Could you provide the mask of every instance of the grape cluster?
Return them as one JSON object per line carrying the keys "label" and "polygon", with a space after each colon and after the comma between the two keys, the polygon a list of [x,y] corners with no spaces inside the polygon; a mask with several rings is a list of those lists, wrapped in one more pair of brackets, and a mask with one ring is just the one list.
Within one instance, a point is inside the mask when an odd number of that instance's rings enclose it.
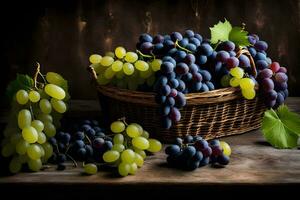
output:
{"label": "grape cluster", "polygon": [[209,163],[213,165],[219,165],[224,166],[228,164],[230,160],[229,157],[231,154],[231,148],[226,142],[217,140],[213,140],[209,143],[200,136],[195,136],[187,135],[183,140],[180,138],[176,138],[174,144],[166,147],[165,152],[168,156],[167,161],[170,166],[186,170],[194,170],[198,168],[198,167],[202,167],[208,165]]}
{"label": "grape cluster", "polygon": [[[44,82],[42,83],[37,82],[37,76],[35,76],[34,83],[31,88],[18,90],[13,101],[13,117],[9,122],[4,133],[5,138],[2,142],[2,154],[4,157],[8,157],[12,156],[9,166],[10,173],[18,173],[26,162],[28,167],[31,171],[38,171],[42,168],[42,164],[47,162],[48,159],[52,156],[53,148],[48,139],[56,135],[56,127],[60,126],[59,120],[61,119],[62,115],[67,109],[66,100],[68,99],[67,86],[66,80],[59,74],[52,72],[48,72],[45,77],[42,76]],[[38,66],[38,71],[36,75],[40,74]],[[16,112],[18,116],[14,116]]]}
{"label": "grape cluster", "polygon": [[94,69],[98,76],[97,80],[100,85],[105,85],[110,84],[119,88],[125,89],[136,90],[140,87],[147,91],[147,88],[151,88],[155,80],[154,72],[160,70],[161,60],[154,58],[146,62],[148,56],[142,54],[138,54],[134,52],[127,52],[124,47],[117,47],[113,54],[112,52],[103,57],[97,54],[91,55],[89,59],[92,64],[91,65]]}
{"label": "grape cluster", "polygon": [[114,134],[113,139],[113,145],[111,150],[106,151],[103,155],[103,160],[107,163],[114,166],[118,166],[118,173],[122,176],[126,176],[129,174],[135,174],[138,168],[143,166],[144,160],[146,157],[146,150],[151,153],[155,153],[161,150],[162,144],[158,140],[149,138],[149,133],[140,126],[139,124],[135,123],[127,124],[124,119],[113,122],[110,126],[111,130]]}

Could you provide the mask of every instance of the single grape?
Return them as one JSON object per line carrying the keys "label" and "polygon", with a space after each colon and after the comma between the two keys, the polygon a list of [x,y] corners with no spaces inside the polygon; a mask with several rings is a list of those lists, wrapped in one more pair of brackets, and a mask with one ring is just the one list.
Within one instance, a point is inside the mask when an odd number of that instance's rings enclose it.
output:
{"label": "single grape", "polygon": [[125,56],[125,60],[126,62],[133,63],[137,61],[138,59],[138,55],[136,53],[132,52],[127,52]]}
{"label": "single grape", "polygon": [[102,56],[97,54],[93,54],[89,57],[89,61],[93,64],[96,64],[101,62]]}
{"label": "single grape", "polygon": [[43,99],[39,102],[39,106],[41,110],[44,114],[50,114],[52,110],[52,108],[51,104],[48,99]]}
{"label": "single grape", "polygon": [[225,51],[222,50],[218,52],[216,56],[216,60],[221,62],[224,63],[228,60],[227,59],[231,58],[230,57],[229,53]]}
{"label": "single grape", "polygon": [[123,176],[123,177],[128,175],[130,171],[131,167],[131,165],[129,163],[121,162],[118,167],[118,171],[121,176]]}
{"label": "single grape", "polygon": [[239,84],[242,90],[253,89],[255,85],[254,81],[252,79],[248,78],[243,78],[241,79]]}
{"label": "single grape", "polygon": [[126,163],[133,163],[135,159],[135,153],[134,151],[130,149],[126,149],[126,150],[122,152],[121,157],[122,161]]}
{"label": "single grape", "polygon": [[229,145],[229,144],[224,141],[220,141],[220,146],[221,146],[223,150],[223,154],[227,156],[230,156],[231,154],[231,149]]}
{"label": "single grape", "polygon": [[132,75],[134,72],[134,67],[131,63],[127,63],[127,62],[123,64],[123,70],[126,75]]}
{"label": "single grape", "polygon": [[98,170],[96,165],[92,163],[87,163],[89,164],[85,164],[84,167],[84,172],[87,174],[91,175],[96,174]]}
{"label": "single grape", "polygon": [[13,157],[9,164],[9,170],[10,172],[15,174],[16,173],[20,172],[22,167],[22,164],[18,158],[19,157]]}
{"label": "single grape", "polygon": [[231,57],[227,59],[226,62],[227,65],[226,65],[228,69],[231,69],[239,66],[239,62],[238,58],[234,57]]}
{"label": "single grape", "polygon": [[150,65],[153,71],[155,72],[160,70],[162,64],[162,60],[158,59],[154,59],[151,63]]}
{"label": "single grape", "polygon": [[266,78],[261,81],[261,86],[263,90],[263,91],[268,92],[274,89],[274,84],[273,80],[269,78]]}
{"label": "single grape", "polygon": [[65,91],[60,87],[56,85],[52,84],[47,84],[44,89],[46,93],[47,94],[52,97],[57,99],[60,100],[64,99],[66,95]]}
{"label": "single grape", "polygon": [[116,134],[113,139],[114,144],[123,144],[124,142],[124,136],[121,134]]}
{"label": "single grape", "polygon": [[16,94],[16,98],[17,102],[21,105],[25,105],[28,101],[29,98],[28,95],[27,91],[23,90],[19,90]]}
{"label": "single grape", "polygon": [[136,172],[138,168],[137,164],[136,163],[132,163],[131,165],[130,163],[130,167],[129,174],[134,175]]}
{"label": "single grape", "polygon": [[109,163],[114,162],[119,159],[120,155],[120,153],[118,151],[114,150],[110,150],[106,152],[103,154],[103,159],[104,161]]}
{"label": "single grape", "polygon": [[268,44],[264,41],[257,41],[254,45],[254,46],[256,49],[257,50],[262,51],[266,51],[268,47]]}
{"label": "single grape", "polygon": [[55,136],[56,132],[56,129],[54,125],[50,122],[45,122],[44,125],[44,132],[48,137],[52,137]]}
{"label": "single grape", "polygon": [[149,68],[149,66],[147,62],[141,60],[137,60],[139,61],[136,61],[134,65],[136,69],[140,70],[141,71],[147,71]]}
{"label": "single grape", "polygon": [[242,80],[235,77],[233,77],[232,79],[231,77],[229,84],[230,82],[230,86],[234,87],[238,87],[240,83],[240,80]]}
{"label": "single grape", "polygon": [[29,92],[28,96],[30,101],[34,103],[38,102],[40,99],[40,94],[36,91],[33,90]]}
{"label": "single grape", "polygon": [[122,70],[123,66],[123,62],[122,62],[118,60],[117,60],[113,62],[112,67],[111,67],[113,72],[118,72]]}
{"label": "single grape", "polygon": [[246,99],[250,100],[255,98],[256,93],[254,89],[251,89],[247,90],[242,90],[242,94]]}
{"label": "single grape", "polygon": [[150,152],[155,153],[160,151],[162,147],[162,145],[158,140],[154,139],[148,139],[149,145],[148,149],[146,149]]}
{"label": "single grape", "polygon": [[37,143],[41,144],[45,143],[47,139],[46,135],[42,132],[38,132],[38,138]]}
{"label": "single grape", "polygon": [[149,138],[149,133],[145,130],[143,130],[143,132],[141,136],[147,139]]}
{"label": "single grape", "polygon": [[34,160],[39,159],[40,159],[42,155],[41,148],[36,144],[31,144],[27,149],[27,154],[29,157],[30,158]]}
{"label": "single grape", "polygon": [[125,129],[125,124],[121,121],[116,121],[112,123],[110,127],[112,132],[115,133],[120,133],[124,131]]}
{"label": "single grape", "polygon": [[140,153],[135,153],[135,158],[134,162],[136,163],[138,167],[142,167],[144,163],[144,158],[147,156],[144,157],[139,154]]}
{"label": "single grape", "polygon": [[124,47],[117,47],[115,50],[115,54],[117,58],[121,59],[126,55],[126,51]]}
{"label": "single grape", "polygon": [[127,126],[126,131],[127,135],[133,138],[136,137],[140,136],[142,134],[139,128],[139,127],[134,124],[131,124]]}
{"label": "single grape", "polygon": [[114,58],[110,56],[105,56],[101,59],[100,64],[105,67],[110,67],[108,66],[112,65],[113,61],[114,63]]}
{"label": "single grape", "polygon": [[244,70],[243,69],[239,67],[236,67],[230,70],[230,74],[234,77],[240,79],[244,76]]}
{"label": "single grape", "polygon": [[112,70],[112,67],[108,67],[105,71],[104,73],[104,77],[109,80],[113,78],[116,73]]}
{"label": "single grape", "polygon": [[3,157],[8,157],[12,156],[15,152],[15,146],[14,146],[10,143],[3,145],[2,148],[1,153]]}
{"label": "single grape", "polygon": [[23,139],[27,141],[29,143],[33,143],[37,142],[38,138],[38,134],[36,130],[36,129],[31,126],[26,126],[28,127],[23,128],[22,133]]}
{"label": "single grape", "polygon": [[288,81],[288,77],[285,73],[281,72],[277,72],[275,75],[275,80],[279,83],[283,83]]}
{"label": "single grape", "polygon": [[46,142],[40,145],[43,147],[43,148],[45,152],[44,158],[47,159],[48,159],[52,156],[53,152],[53,148],[51,144],[48,142]]}
{"label": "single grape", "polygon": [[24,155],[27,151],[28,146],[29,148],[29,144],[25,139],[24,141],[23,139],[19,141],[16,145],[16,152],[20,155]]}
{"label": "single grape", "polygon": [[29,110],[25,109],[23,109],[19,111],[18,116],[18,125],[20,129],[23,129],[25,127],[30,126],[32,118],[31,119],[31,114]]}
{"label": "single grape", "polygon": [[222,77],[220,82],[221,82],[222,87],[228,87],[230,85],[230,81],[231,77],[228,73],[227,75],[225,75]]}
{"label": "single grape", "polygon": [[114,150],[120,152],[120,153],[124,151],[125,150],[125,146],[122,144],[114,144],[112,148],[112,150]]}
{"label": "single grape", "polygon": [[238,59],[239,59],[239,67],[241,67],[246,68],[250,66],[250,62],[249,58],[245,55],[242,54]]}
{"label": "single grape", "polygon": [[40,170],[42,168],[42,164],[41,159],[29,159],[27,163],[28,163],[28,166],[30,170],[35,171],[35,172]]}
{"label": "single grape", "polygon": [[38,120],[35,120],[31,122],[31,126],[35,128],[36,130],[36,131],[40,132],[44,130],[44,123],[42,121]]}

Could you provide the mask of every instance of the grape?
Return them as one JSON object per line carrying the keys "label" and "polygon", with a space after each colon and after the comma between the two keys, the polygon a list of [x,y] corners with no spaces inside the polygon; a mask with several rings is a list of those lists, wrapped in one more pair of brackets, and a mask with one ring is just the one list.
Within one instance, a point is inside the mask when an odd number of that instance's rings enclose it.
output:
{"label": "grape", "polygon": [[31,144],[27,149],[27,154],[29,157],[30,158],[34,160],[40,159],[42,155],[41,148],[39,146],[35,144]]}
{"label": "grape", "polygon": [[202,76],[204,82],[205,81],[210,81],[212,77],[211,76],[210,72],[206,70],[201,70],[200,72]]}
{"label": "grape", "polygon": [[244,72],[242,68],[238,67],[236,67],[230,70],[230,74],[234,77],[240,79],[244,76]]}
{"label": "grape", "polygon": [[119,159],[120,155],[121,154],[117,151],[115,150],[111,150],[106,152],[103,154],[103,159],[104,161],[109,163],[114,162]]}
{"label": "grape", "polygon": [[245,98],[249,100],[254,99],[254,98],[256,94],[255,90],[254,89],[251,89],[247,90],[242,90],[242,93]]}
{"label": "grape", "polygon": [[163,62],[161,66],[161,69],[162,73],[167,74],[173,72],[174,68],[174,64],[171,62],[165,61],[167,62]]}
{"label": "grape", "polygon": [[222,50],[218,52],[216,56],[216,60],[221,62],[224,63],[226,62],[229,57],[230,59],[230,56],[228,52]]}
{"label": "grape", "polygon": [[162,145],[158,140],[154,139],[148,139],[149,145],[148,149],[146,149],[150,152],[155,153],[160,151],[162,147]]}
{"label": "grape", "polygon": [[38,132],[38,138],[37,142],[40,144],[41,144],[45,143],[47,138],[46,139],[46,135],[42,132]]}
{"label": "grape", "polygon": [[130,174],[134,175],[136,172],[138,167],[136,163],[132,163],[130,166],[129,174]]}
{"label": "grape", "polygon": [[268,69],[264,69],[260,71],[259,76],[259,77],[263,79],[266,78],[271,78],[273,74],[272,70]]}
{"label": "grape", "polygon": [[144,163],[144,159],[139,153],[135,153],[135,160],[134,161],[138,167],[142,167]]}
{"label": "grape", "polygon": [[[97,54],[93,54],[89,57],[89,61],[93,64],[96,64],[101,62],[102,56]],[[46,80],[49,82],[50,82],[48,79]]]}
{"label": "grape", "polygon": [[261,84],[263,91],[268,92],[274,89],[274,81],[273,83],[272,79],[268,78],[266,78],[262,80],[261,83]]}
{"label": "grape", "polygon": [[136,126],[137,125],[131,124],[127,126],[126,131],[127,135],[133,138],[136,137],[140,136],[141,134],[138,127]]}
{"label": "grape", "polygon": [[127,149],[123,151],[121,155],[121,158],[124,163],[133,163],[135,159],[135,155],[134,151],[131,150],[131,149]]}
{"label": "grape", "polygon": [[240,82],[241,79],[239,79],[235,77],[233,77],[232,79],[231,77],[229,84],[230,82],[230,86],[235,87],[239,86]]}
{"label": "grape", "polygon": [[41,110],[44,114],[50,114],[52,110],[52,107],[50,102],[46,99],[42,99],[39,104],[39,106]]}
{"label": "grape", "polygon": [[27,91],[23,90],[19,90],[16,94],[16,99],[19,104],[24,105],[27,103],[29,98],[28,99],[28,95]]}
{"label": "grape", "polygon": [[279,83],[287,82],[288,78],[286,74],[281,72],[279,72],[275,74],[275,80]]}
{"label": "grape", "polygon": [[45,122],[44,125],[44,132],[48,137],[52,137],[55,136],[56,132],[56,129],[54,125],[50,122]]}
{"label": "grape", "polygon": [[115,54],[117,58],[121,59],[126,55],[126,51],[125,48],[121,47],[117,47],[115,50]]}
{"label": "grape", "polygon": [[27,151],[28,146],[29,148],[29,143],[26,141],[22,139],[22,140],[19,141],[16,145],[16,152],[21,155],[24,155]]}
{"label": "grape", "polygon": [[169,114],[171,120],[175,122],[176,122],[180,121],[181,117],[180,111],[175,107],[172,107],[170,112],[170,116]]}
{"label": "grape", "polygon": [[108,67],[105,71],[104,73],[104,77],[109,80],[113,78],[115,74],[115,73],[112,69],[112,67]]}
{"label": "grape", "polygon": [[256,48],[251,47],[249,48],[248,49],[252,57],[255,57],[257,53],[258,52],[254,49]]}
{"label": "grape", "polygon": [[123,64],[123,70],[126,75],[132,75],[134,72],[134,67],[131,63],[127,63],[127,62]]}
{"label": "grape", "polygon": [[65,101],[54,99],[56,98],[52,98],[51,101],[50,101],[53,108],[53,109],[59,113],[63,113],[66,112],[67,108],[65,103],[63,102]]}
{"label": "grape", "polygon": [[235,57],[231,57],[227,59],[226,62],[228,69],[234,68],[238,66],[239,66],[239,60]]}
{"label": "grape", "polygon": [[250,35],[249,37],[248,35],[248,40],[250,43],[250,44],[254,45],[256,42],[256,38]]}
{"label": "grape", "polygon": [[9,170],[10,172],[15,174],[16,173],[17,173],[21,170],[22,164],[18,158],[19,157],[15,157],[10,161],[9,166]]}
{"label": "grape", "polygon": [[180,147],[177,145],[172,145],[168,146],[165,150],[165,153],[168,155],[175,155],[179,153],[180,151]]}
{"label": "grape", "polygon": [[147,139],[149,138],[149,133],[145,130],[143,130],[143,132],[141,136]]}
{"label": "grape", "polygon": [[280,67],[278,71],[277,72],[287,73],[287,69],[284,67]]}
{"label": "grape", "polygon": [[152,42],[153,40],[153,39],[149,34],[145,33],[143,34],[141,34],[139,38],[139,41],[142,42]]}
{"label": "grape", "polygon": [[281,105],[284,101],[284,98],[282,94],[281,93],[277,93],[277,97],[276,102],[277,105]]}
{"label": "grape", "polygon": [[175,69],[176,73],[181,75],[186,74],[189,70],[189,68],[187,64],[183,63],[179,63],[177,64]]}
{"label": "grape", "polygon": [[147,62],[141,60],[137,60],[139,61],[135,62],[134,67],[135,65],[135,68],[141,71],[147,71],[149,68],[149,66]]}
{"label": "grape", "polygon": [[194,143],[194,148],[195,146],[196,150],[200,150],[198,151],[208,148],[208,144],[209,145],[207,141],[202,139],[203,140],[199,140]]}
{"label": "grape", "polygon": [[131,168],[131,165],[127,163],[123,162],[121,162],[118,167],[118,171],[121,176],[126,176],[128,175]]}
{"label": "grape", "polygon": [[113,62],[112,67],[111,67],[113,72],[118,72],[122,70],[123,66],[123,62],[122,62],[118,60],[117,60]]}
{"label": "grape", "polygon": [[57,99],[60,100],[64,99],[66,95],[64,90],[60,87],[56,85],[52,84],[47,84],[44,89],[46,93],[47,94],[52,97]]}
{"label": "grape", "polygon": [[139,149],[144,150],[149,148],[149,143],[147,139],[143,137],[137,136],[139,137],[134,137],[132,140],[132,142],[133,146]]}
{"label": "grape", "polygon": [[53,120],[52,116],[48,114],[41,113],[37,116],[37,120],[38,119],[44,123],[47,122],[51,122],[52,124]]}
{"label": "grape", "polygon": [[229,41],[226,41],[221,44],[222,49],[228,52],[230,51],[234,51],[235,47],[235,44],[233,42]]}
{"label": "grape", "polygon": [[[105,85],[109,83],[111,81],[105,77],[104,74],[100,74],[97,79],[97,82],[101,85]],[[123,69],[124,71],[124,68]]]}
{"label": "grape", "polygon": [[53,148],[51,144],[47,142],[44,143],[40,145],[43,147],[43,148],[45,152],[44,158],[48,159],[49,158],[52,156],[53,152]]}
{"label": "grape", "polygon": [[171,93],[171,89],[169,85],[165,85],[163,86],[162,86],[160,90],[160,94],[163,96],[167,96]]}
{"label": "grape", "polygon": [[250,66],[250,62],[249,58],[245,55],[242,54],[238,59],[239,59],[239,67],[243,67],[246,68]]}
{"label": "grape", "polygon": [[195,45],[191,43],[187,44],[185,48],[189,50],[190,51],[195,52],[197,48],[196,45]]}
{"label": "grape", "polygon": [[34,159],[36,160],[30,159],[28,161],[28,166],[30,170],[35,171],[39,171],[42,167],[42,163],[40,159]]}
{"label": "grape", "polygon": [[28,95],[30,101],[34,103],[38,102],[40,99],[40,94],[36,91],[30,91]]}
{"label": "grape", "polygon": [[196,150],[195,147],[191,146],[189,146],[185,148],[182,152],[182,157],[187,158],[187,159],[191,158],[196,154]]}
{"label": "grape", "polygon": [[205,43],[203,44],[202,45],[198,47],[198,51],[201,55],[202,54],[206,56],[210,56],[213,52],[213,48],[208,44]]}
{"label": "grape", "polygon": [[202,65],[206,63],[207,61],[207,56],[203,55],[201,55],[197,57],[197,64]]}
{"label": "grape", "polygon": [[123,122],[119,121],[116,121],[112,123],[110,127],[112,132],[117,133],[123,132],[125,129],[125,124]]}
{"label": "grape", "polygon": [[24,139],[25,140],[29,143],[33,143],[37,142],[38,138],[38,134],[36,130],[36,129],[31,126],[26,126],[28,127],[23,128],[22,133],[22,135]]}
{"label": "grape", "polygon": [[268,67],[268,63],[264,60],[258,60],[256,63],[256,67],[261,70],[266,69]]}
{"label": "grape", "polygon": [[155,72],[160,70],[162,63],[163,62],[159,59],[154,59],[151,63],[150,65],[153,71]]}
{"label": "grape", "polygon": [[84,167],[84,172],[87,174],[91,175],[96,174],[98,170],[96,165],[91,163],[87,164],[85,164]]}
{"label": "grape", "polygon": [[178,32],[173,32],[173,34],[172,32],[170,36],[172,40],[173,41],[175,42],[177,39],[179,41],[183,39],[182,35]]}
{"label": "grape", "polygon": [[114,144],[123,144],[124,142],[124,136],[121,134],[116,134],[113,139]]}
{"label": "grape", "polygon": [[194,55],[192,54],[187,54],[184,59],[184,62],[189,65],[194,64],[196,59]]}
{"label": "grape", "polygon": [[150,42],[144,42],[139,46],[141,47],[139,47],[142,53],[145,54],[151,54],[152,51],[154,47],[152,43]]}
{"label": "grape", "polygon": [[132,52],[127,52],[125,56],[125,60],[126,62],[133,63],[137,61],[138,59],[138,55],[136,53]]}
{"label": "grape", "polygon": [[242,90],[253,89],[255,85],[254,81],[252,79],[248,78],[243,78],[241,79],[239,84]]}
{"label": "grape", "polygon": [[109,56],[105,56],[101,59],[100,64],[105,67],[109,67],[111,64],[112,66],[112,64],[114,61],[113,57]]}
{"label": "grape", "polygon": [[223,150],[223,154],[227,156],[230,156],[231,154],[231,149],[228,143],[224,142],[225,141],[220,141],[220,145]]}
{"label": "grape", "polygon": [[256,57],[255,55],[255,60],[266,60],[266,55],[260,52],[257,52]]}
{"label": "grape", "polygon": [[267,50],[268,46],[268,44],[264,41],[257,41],[254,45],[255,48],[260,51],[263,51]]}
{"label": "grape", "polygon": [[144,130],[143,130],[142,126],[136,123],[131,123],[131,125],[133,125],[137,127],[139,132],[139,135],[142,135]]}
{"label": "grape", "polygon": [[15,148],[12,144],[8,143],[9,144],[5,144],[2,148],[2,151],[1,152],[2,156],[7,157],[9,157],[14,154],[15,150]]}
{"label": "grape", "polygon": [[222,87],[228,87],[230,82],[231,76],[229,75],[224,75],[221,79],[220,84],[221,82]]}
{"label": "grape", "polygon": [[264,96],[268,101],[276,100],[277,96],[277,92],[275,90],[271,90],[267,92],[266,92]]}
{"label": "grape", "polygon": [[186,100],[184,94],[180,92],[178,92],[176,97],[175,98],[175,104],[177,108],[180,108],[186,105]]}
{"label": "grape", "polygon": [[223,155],[218,156],[217,161],[219,164],[223,165],[227,165],[229,162],[229,157],[227,155],[223,154]]}
{"label": "grape", "polygon": [[122,144],[114,144],[112,148],[112,150],[114,150],[120,152],[120,153],[125,150],[125,146]]}
{"label": "grape", "polygon": [[18,125],[20,129],[23,129],[25,127],[30,126],[31,122],[31,115],[30,111],[26,109],[22,109],[18,114]]}

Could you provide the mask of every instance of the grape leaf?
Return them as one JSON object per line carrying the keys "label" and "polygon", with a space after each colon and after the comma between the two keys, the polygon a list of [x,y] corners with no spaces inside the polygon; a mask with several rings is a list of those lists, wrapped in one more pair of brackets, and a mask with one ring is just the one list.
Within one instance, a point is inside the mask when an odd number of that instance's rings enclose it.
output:
{"label": "grape leaf", "polygon": [[244,30],[240,27],[233,27],[229,34],[229,40],[235,43],[236,45],[244,47],[245,46],[249,46],[250,44],[250,43],[247,36],[248,34],[248,32]]}
{"label": "grape leaf", "polygon": [[220,41],[228,41],[229,39],[229,35],[232,29],[230,22],[225,19],[224,23],[220,21],[219,20],[218,24],[214,25],[214,27],[210,27],[211,33],[211,43],[214,44],[218,43]]}
{"label": "grape leaf", "polygon": [[12,101],[11,100],[17,91],[21,89],[28,90],[33,87],[34,83],[33,79],[27,75],[21,74],[17,74],[17,76],[15,80],[10,82],[6,90],[6,94],[10,101]]}
{"label": "grape leaf", "polygon": [[291,112],[286,105],[281,105],[277,110],[277,112],[272,109],[269,110],[265,112],[262,124],[262,131],[265,138],[271,145],[275,147],[280,149],[289,148],[293,148],[297,146],[297,142],[298,138],[300,135],[300,116],[295,113]]}

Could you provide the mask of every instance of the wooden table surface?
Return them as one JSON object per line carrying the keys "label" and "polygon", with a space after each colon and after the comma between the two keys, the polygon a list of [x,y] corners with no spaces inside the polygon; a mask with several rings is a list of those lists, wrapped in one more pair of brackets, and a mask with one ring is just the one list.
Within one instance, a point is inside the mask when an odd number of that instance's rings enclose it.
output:
{"label": "wooden table surface", "polygon": [[[101,189],[110,190],[119,189],[127,191],[150,188],[154,191],[162,192],[168,189],[175,191],[178,189],[197,189],[198,192],[202,188],[209,190],[239,187],[252,187],[254,189],[267,187],[271,189],[278,187],[293,188],[290,186],[300,185],[300,149],[286,150],[279,150],[272,147],[265,141],[259,129],[240,135],[227,137],[222,139],[230,144],[232,149],[230,164],[224,168],[213,168],[209,165],[190,172],[169,168],[166,163],[166,155],[162,152],[147,158],[143,167],[139,169],[136,175],[123,178],[116,177],[111,171],[107,170],[100,171],[95,175],[90,176],[82,175],[82,167],[74,168],[70,164],[65,171],[56,171],[54,166],[37,173],[22,173],[12,176],[0,177],[0,188],[13,188],[18,187],[23,188],[37,186],[42,190],[48,187],[55,188],[59,191],[61,189],[65,190],[80,191],[86,189],[101,191]],[[300,98],[288,98],[287,103],[292,110],[300,113]],[[73,101],[73,105],[80,105],[88,109],[94,110],[94,115],[98,116],[93,107],[96,103],[89,102],[90,107],[84,106],[86,102],[78,101]],[[76,109],[71,112],[77,113]]]}

